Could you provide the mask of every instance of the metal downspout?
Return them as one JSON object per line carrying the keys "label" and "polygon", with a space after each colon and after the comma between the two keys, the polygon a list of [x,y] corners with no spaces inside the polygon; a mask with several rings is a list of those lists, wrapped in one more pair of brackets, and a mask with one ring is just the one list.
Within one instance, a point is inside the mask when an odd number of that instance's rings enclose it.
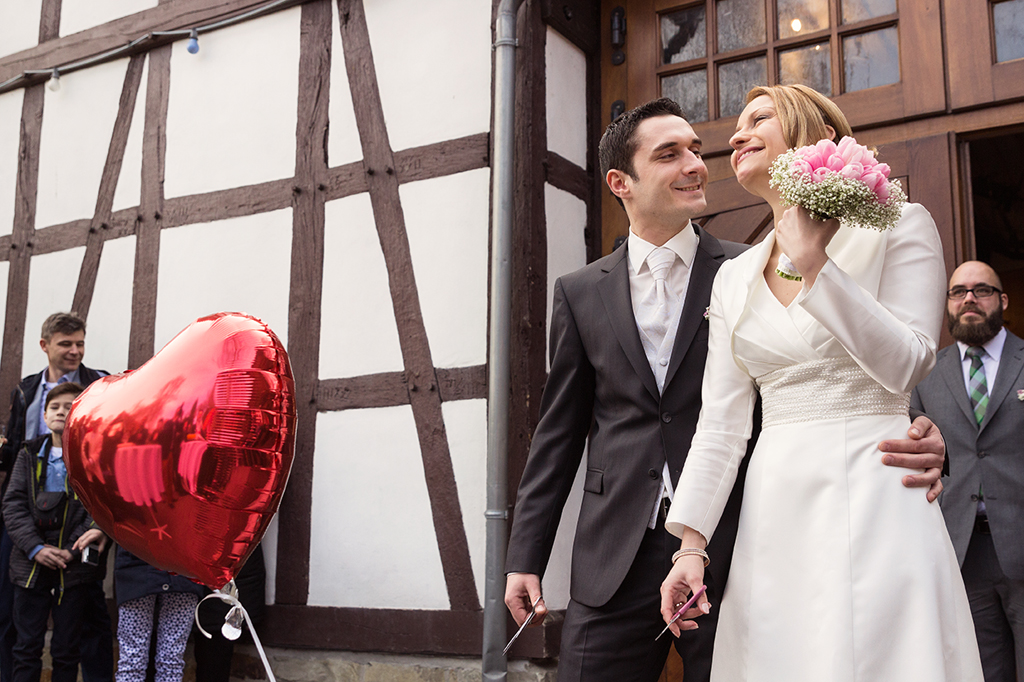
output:
{"label": "metal downspout", "polygon": [[482,665],[482,681],[487,682],[504,682],[507,677],[507,661],[502,652],[506,639],[506,610],[504,602],[508,507],[507,455],[510,384],[511,268],[513,209],[516,14],[522,0],[501,0],[496,18],[494,104],[491,213],[492,217],[488,373],[486,556]]}

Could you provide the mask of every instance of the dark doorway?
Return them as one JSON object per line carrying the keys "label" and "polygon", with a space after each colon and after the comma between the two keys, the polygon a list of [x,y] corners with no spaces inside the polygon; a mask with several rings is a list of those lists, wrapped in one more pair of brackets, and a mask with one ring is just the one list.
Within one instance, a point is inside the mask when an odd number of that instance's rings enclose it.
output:
{"label": "dark doorway", "polygon": [[977,259],[991,264],[1001,277],[1004,290],[1009,298],[1009,306],[1005,314],[1008,329],[1019,336],[1024,336],[1024,166],[1019,162],[1024,156],[1024,131],[970,141],[969,146],[974,227]]}

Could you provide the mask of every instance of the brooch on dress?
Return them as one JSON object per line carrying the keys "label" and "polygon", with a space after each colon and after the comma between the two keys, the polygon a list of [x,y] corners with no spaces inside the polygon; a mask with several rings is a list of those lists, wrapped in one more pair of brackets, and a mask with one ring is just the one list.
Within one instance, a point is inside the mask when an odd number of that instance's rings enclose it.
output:
{"label": "brooch on dress", "polygon": [[[708,306],[704,312],[703,315],[704,319],[707,320],[709,319],[710,310],[710,306]],[[1024,394],[1024,391],[1020,391],[1019,393],[1018,391],[1018,398],[1023,401],[1024,401],[1024,397],[1022,397],[1022,394]]]}

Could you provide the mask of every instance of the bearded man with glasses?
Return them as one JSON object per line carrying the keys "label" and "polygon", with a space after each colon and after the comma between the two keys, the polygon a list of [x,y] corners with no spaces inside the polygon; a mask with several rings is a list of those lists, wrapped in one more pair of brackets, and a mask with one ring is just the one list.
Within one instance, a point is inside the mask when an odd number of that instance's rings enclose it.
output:
{"label": "bearded man with glasses", "polygon": [[960,265],[951,276],[947,293],[947,324],[956,343],[938,352],[936,367],[912,392],[912,407],[924,412],[939,426],[946,441],[950,470],[940,502],[947,527],[959,560],[972,611],[986,682],[1013,682],[1024,675],[1024,537],[1024,452],[1021,445],[1024,421],[1024,340],[1003,328],[1003,312],[1009,302],[996,271],[985,263],[971,260]]}

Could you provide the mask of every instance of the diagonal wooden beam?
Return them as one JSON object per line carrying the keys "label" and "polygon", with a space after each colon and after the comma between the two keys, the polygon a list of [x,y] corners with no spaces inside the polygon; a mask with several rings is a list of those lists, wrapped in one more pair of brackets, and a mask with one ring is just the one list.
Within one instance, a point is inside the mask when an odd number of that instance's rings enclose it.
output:
{"label": "diagonal wooden beam", "polygon": [[115,189],[119,178],[131,125],[146,55],[136,55],[131,58],[128,65],[107,156],[101,177],[94,215],[89,225],[85,252],[73,301],[72,309],[86,319],[90,308],[105,237],[103,233],[109,230]]}
{"label": "diagonal wooden beam", "polygon": [[474,579],[441,406],[438,386],[420,306],[396,172],[395,156],[389,143],[362,0],[338,0],[341,35],[355,116],[363,151],[363,161],[379,238],[386,263],[413,414],[418,434],[434,525],[450,603],[453,610],[480,610],[480,604]]}
{"label": "diagonal wooden beam", "polygon": [[166,125],[170,79],[171,45],[166,45],[150,52],[145,121],[144,126],[141,183],[141,201],[136,224],[136,247],[128,367],[134,369],[148,360],[154,353],[155,325],[160,237],[164,196],[163,189],[165,169]]}
{"label": "diagonal wooden beam", "polygon": [[0,386],[5,387],[0,393],[0,413],[6,414],[10,406],[8,388],[15,386],[20,378],[24,348],[32,238],[35,224],[41,130],[44,102],[44,91],[41,85],[26,89],[23,102],[13,229],[9,245],[9,266],[5,324],[3,338],[3,352],[0,361]]}
{"label": "diagonal wooden beam", "polygon": [[313,467],[315,445],[324,249],[325,205],[327,168],[327,141],[332,32],[331,0],[316,0],[303,5],[301,15],[296,157],[296,174],[293,189],[293,229],[290,277],[288,347],[295,383],[297,416],[296,450],[288,485],[281,507],[277,560],[276,603],[306,605],[308,597]]}
{"label": "diagonal wooden beam", "polygon": [[[44,35],[41,30],[39,45],[0,58],[0,84],[28,70],[46,69],[82,60],[121,47],[142,36],[157,31],[187,29],[239,15],[265,4],[268,0],[176,0],[63,37],[58,37],[60,18],[60,0],[45,0],[41,27],[49,31]],[[172,37],[154,37],[134,47],[131,54],[142,53],[172,41]],[[304,1],[293,0],[276,7],[273,11],[281,11]],[[45,81],[48,75],[30,77],[29,84]],[[17,87],[26,85],[24,80]],[[127,53],[115,57],[123,58]],[[50,8],[55,5],[56,13]]]}

